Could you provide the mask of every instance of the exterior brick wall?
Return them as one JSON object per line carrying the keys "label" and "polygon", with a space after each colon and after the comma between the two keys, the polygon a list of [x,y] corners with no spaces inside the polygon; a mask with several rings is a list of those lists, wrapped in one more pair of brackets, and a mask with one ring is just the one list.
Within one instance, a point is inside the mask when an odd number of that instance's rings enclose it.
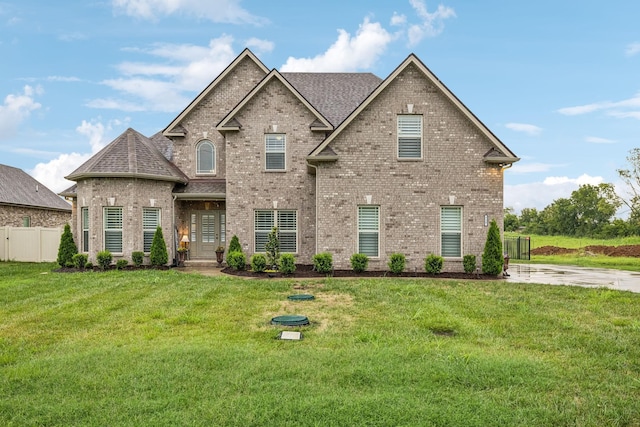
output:
{"label": "exterior brick wall", "polygon": [[131,254],[135,251],[143,251],[143,229],[142,220],[143,208],[152,207],[161,209],[161,224],[170,259],[174,256],[173,203],[171,192],[174,184],[170,182],[123,178],[94,178],[77,182],[77,207],[73,226],[74,238],[80,251],[82,247],[81,217],[80,212],[83,207],[88,207],[89,211],[90,235],[89,250],[88,254],[91,261],[95,262],[97,253],[104,250],[104,227],[103,208],[111,206],[108,199],[114,196],[115,200],[113,207],[123,207],[123,253],[114,255],[114,260],[124,258],[131,262]]}
{"label": "exterior brick wall", "polygon": [[31,227],[40,227],[53,228],[64,227],[64,225],[71,222],[72,217],[71,210],[67,211],[63,211],[42,209],[23,206],[5,205],[0,205],[0,225],[4,226],[19,227],[23,227],[23,218],[29,217]]}
{"label": "exterior brick wall", "polygon": [[[370,260],[370,269],[386,270],[390,254],[401,251],[407,258],[407,266],[410,271],[424,269],[424,258],[431,253],[440,254],[440,206],[462,206],[462,255],[475,254],[480,259],[488,231],[483,218],[496,219],[502,226],[503,204],[503,178],[501,167],[485,164],[482,156],[493,146],[468,119],[413,66],[409,66],[332,142],[331,147],[338,155],[337,162],[321,163],[318,168],[318,252],[328,251],[333,254],[336,268],[349,268],[349,257],[357,251],[357,206],[367,204],[366,195],[371,196],[371,204],[380,206],[380,258]],[[406,104],[413,104],[413,113],[423,115],[423,159],[414,161],[397,161],[397,115],[408,113]],[[445,271],[462,271],[462,258],[445,260]]]}

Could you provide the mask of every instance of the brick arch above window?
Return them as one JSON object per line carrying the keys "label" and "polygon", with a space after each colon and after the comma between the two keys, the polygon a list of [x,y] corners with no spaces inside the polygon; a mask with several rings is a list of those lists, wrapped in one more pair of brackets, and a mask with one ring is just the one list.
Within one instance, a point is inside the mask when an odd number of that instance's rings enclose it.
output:
{"label": "brick arch above window", "polygon": [[216,146],[209,140],[200,140],[196,146],[196,175],[212,175],[216,173]]}

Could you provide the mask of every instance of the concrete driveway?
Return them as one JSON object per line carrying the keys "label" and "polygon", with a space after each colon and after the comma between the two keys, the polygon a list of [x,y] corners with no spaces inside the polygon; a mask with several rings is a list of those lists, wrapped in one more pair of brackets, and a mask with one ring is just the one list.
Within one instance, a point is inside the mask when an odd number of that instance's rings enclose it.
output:
{"label": "concrete driveway", "polygon": [[534,283],[558,285],[570,285],[588,287],[604,287],[617,290],[625,290],[633,292],[640,293],[640,272],[571,266],[538,264],[516,264],[511,263],[507,272],[511,275],[506,279],[510,282],[519,283]]}

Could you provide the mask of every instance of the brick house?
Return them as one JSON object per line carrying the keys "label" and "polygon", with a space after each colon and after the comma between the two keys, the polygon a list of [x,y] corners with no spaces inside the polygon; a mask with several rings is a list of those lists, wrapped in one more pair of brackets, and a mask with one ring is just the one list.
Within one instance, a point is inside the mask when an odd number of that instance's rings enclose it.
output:
{"label": "brick house", "polygon": [[268,69],[251,51],[245,50],[186,107],[164,130],[148,138],[130,128],[67,178],[78,183],[63,193],[74,200],[74,230],[81,250],[93,255],[106,248],[118,256],[130,258],[132,251],[148,251],[151,234],[161,224],[171,255],[182,241],[189,240],[191,259],[215,259],[215,248],[237,235],[247,255],[263,251],[268,232],[277,225],[282,251],[295,254],[298,263],[310,263],[314,253],[332,252],[336,268],[349,268],[350,255],[361,252],[370,256],[370,269],[384,270],[391,253],[405,253],[409,270],[422,269],[424,257],[432,252],[445,257],[445,271],[461,271],[464,254],[482,254],[490,219],[503,223],[503,170],[519,159],[443,85],[413,53],[383,80],[370,73],[283,73]]}
{"label": "brick house", "polygon": [[21,227],[36,227],[57,228],[71,222],[71,205],[35,179],[22,170],[14,167],[0,164],[0,226]]}

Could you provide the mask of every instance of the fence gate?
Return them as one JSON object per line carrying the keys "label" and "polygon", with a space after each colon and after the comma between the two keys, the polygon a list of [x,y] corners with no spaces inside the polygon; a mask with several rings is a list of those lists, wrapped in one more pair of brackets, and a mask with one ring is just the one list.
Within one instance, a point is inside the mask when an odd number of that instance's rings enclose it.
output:
{"label": "fence gate", "polygon": [[518,237],[505,237],[503,244],[503,252],[508,255],[510,259],[530,260],[530,237],[526,236]]}

